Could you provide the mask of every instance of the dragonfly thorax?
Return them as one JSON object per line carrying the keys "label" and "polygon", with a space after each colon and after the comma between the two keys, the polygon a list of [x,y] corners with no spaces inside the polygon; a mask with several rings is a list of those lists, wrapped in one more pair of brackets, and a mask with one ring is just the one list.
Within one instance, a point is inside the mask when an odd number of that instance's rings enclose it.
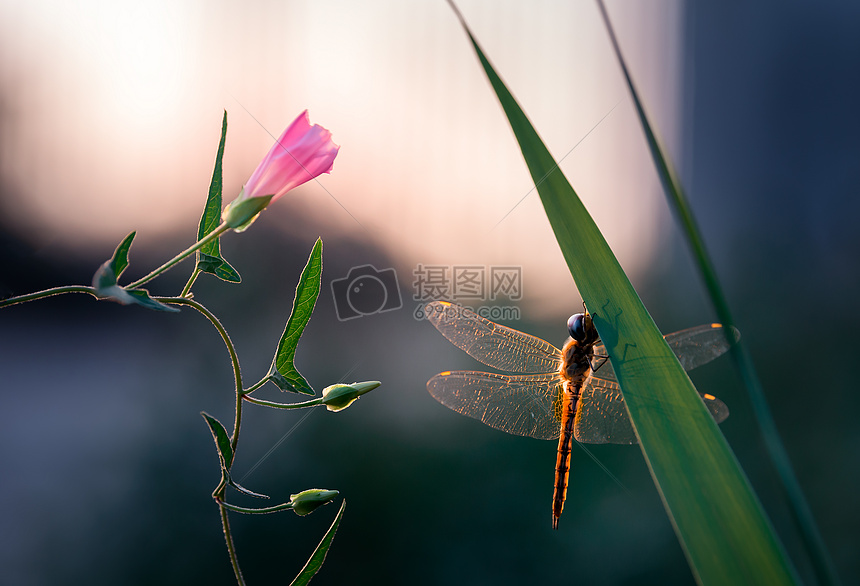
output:
{"label": "dragonfly thorax", "polygon": [[584,381],[591,366],[591,357],[593,353],[593,347],[599,340],[599,336],[588,313],[574,315],[567,321],[571,338],[564,346],[562,352],[562,360],[559,366],[559,373],[564,380],[581,385]]}
{"label": "dragonfly thorax", "polygon": [[565,345],[562,351],[562,360],[558,370],[561,378],[569,382],[581,385],[584,381],[590,368],[590,357],[593,344],[582,344],[578,340],[570,339]]}

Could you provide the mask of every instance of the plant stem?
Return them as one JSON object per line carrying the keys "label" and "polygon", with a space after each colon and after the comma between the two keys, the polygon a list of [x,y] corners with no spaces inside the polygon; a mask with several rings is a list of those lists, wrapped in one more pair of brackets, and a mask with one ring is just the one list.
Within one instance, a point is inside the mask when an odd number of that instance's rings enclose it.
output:
{"label": "plant stem", "polygon": [[181,292],[180,297],[187,297],[200,272],[199,268],[196,266],[193,272],[188,281]]}
{"label": "plant stem", "polygon": [[227,347],[233,365],[236,393],[236,407],[233,433],[231,439],[231,446],[235,454],[240,429],[242,413],[242,379],[241,370],[237,354],[234,346],[226,330],[215,315],[210,312],[207,308],[200,303],[192,299],[183,297],[159,297],[153,298],[166,304],[183,305],[187,305],[194,308],[205,316],[217,329]]}
{"label": "plant stem", "polygon": [[316,406],[322,404],[323,398],[321,397],[305,402],[285,404],[281,403],[268,401],[245,395],[243,395],[243,399],[251,403],[264,406],[281,409],[296,409]]}
{"label": "plant stem", "polygon": [[[229,352],[234,372],[236,400],[236,407],[233,433],[231,439],[231,446],[235,457],[241,423],[242,406],[242,382],[241,371],[237,353],[233,344],[226,330],[215,315],[200,303],[190,298],[179,297],[177,298],[157,298],[158,301],[169,304],[190,306],[205,316],[219,332]],[[219,493],[213,495],[220,508],[222,523],[230,559],[239,585],[244,586],[245,582],[238,563],[229,522],[227,508],[220,498],[226,488],[226,483],[224,483]]]}
{"label": "plant stem", "polygon": [[237,582],[241,586],[245,586],[245,582],[241,570],[239,566],[231,531],[228,516],[228,511],[223,502],[218,502],[221,514],[222,524],[228,549],[229,555]]}
{"label": "plant stem", "polygon": [[93,287],[83,286],[63,286],[19,296],[11,297],[0,301],[0,308],[35,300],[51,296],[67,293],[88,293],[97,298],[96,291]]}
{"label": "plant stem", "polygon": [[234,453],[234,459],[237,446],[242,416],[243,402],[242,385],[240,375],[237,376],[236,400],[234,424],[234,428],[230,443]]}
{"label": "plant stem", "polygon": [[225,223],[223,223],[203,238],[179,254],[144,277],[125,287],[127,289],[133,289],[138,287],[151,280],[172,267],[186,258],[206,244],[216,239],[230,228]]}
{"label": "plant stem", "polygon": [[247,395],[251,393],[265,385],[269,381],[268,377],[259,381],[247,389],[243,390],[243,395]]}
{"label": "plant stem", "polygon": [[248,514],[268,514],[292,509],[293,505],[290,503],[284,503],[270,507],[260,508],[251,508],[241,507],[224,502],[219,499],[218,504],[222,507],[236,512]]}

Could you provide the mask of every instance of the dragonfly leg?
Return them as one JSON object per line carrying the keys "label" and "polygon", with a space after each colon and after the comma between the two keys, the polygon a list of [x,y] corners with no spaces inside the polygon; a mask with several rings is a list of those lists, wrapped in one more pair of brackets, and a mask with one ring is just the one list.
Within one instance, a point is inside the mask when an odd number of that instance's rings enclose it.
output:
{"label": "dragonfly leg", "polygon": [[593,362],[590,362],[590,365],[592,372],[596,372],[600,368],[609,360],[609,356],[605,355],[593,355],[590,359],[602,359],[596,367]]}

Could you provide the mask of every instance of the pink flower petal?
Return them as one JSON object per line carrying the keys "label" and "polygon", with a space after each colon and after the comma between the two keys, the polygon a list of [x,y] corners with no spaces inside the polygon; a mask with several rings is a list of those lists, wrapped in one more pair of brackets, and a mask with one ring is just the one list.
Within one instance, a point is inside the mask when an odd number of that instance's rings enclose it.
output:
{"label": "pink flower petal", "polygon": [[273,195],[272,201],[276,200],[292,189],[324,173],[331,172],[339,147],[331,139],[331,132],[318,125],[310,125],[307,109],[299,115],[284,131],[244,186],[242,198],[249,198]]}

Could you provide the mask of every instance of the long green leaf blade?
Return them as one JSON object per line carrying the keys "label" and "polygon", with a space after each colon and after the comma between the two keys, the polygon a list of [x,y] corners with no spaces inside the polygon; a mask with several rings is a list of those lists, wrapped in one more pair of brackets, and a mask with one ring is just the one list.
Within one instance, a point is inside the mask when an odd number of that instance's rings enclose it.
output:
{"label": "long green leaf blade", "polygon": [[290,586],[303,586],[309,583],[312,578],[318,572],[322,565],[333,540],[340,523],[346,504],[345,498],[332,524],[300,573],[292,582]]}
{"label": "long green leaf blade", "polygon": [[[742,343],[733,345],[732,352],[743,378],[770,457],[781,480],[782,486],[820,584],[840,585],[839,578],[800,486],[775,424],[759,378],[754,368],[751,356]],[[666,156],[659,140],[650,123],[623,56],[603,1],[598,0],[598,4],[635,107],[650,151],[670,205],[674,210],[691,249],[719,318],[724,325],[736,325],[690,206],[670,159]]]}
{"label": "long green leaf blade", "polygon": [[695,576],[701,584],[796,584],[796,574],[736,459],[703,404],[683,369],[666,343],[587,211],[510,92],[491,66],[458,11],[460,19],[517,138],[561,250],[611,358],[641,448]]}
{"label": "long green leaf blade", "polygon": [[[220,225],[221,217],[223,179],[222,163],[226,141],[227,123],[227,114],[226,109],[223,116],[221,136],[206,204],[199,223],[197,240],[201,240]],[[220,239],[214,239],[196,252],[196,270],[212,274],[224,281],[237,283],[241,282],[241,278],[236,270],[220,255]]]}
{"label": "long green leaf blade", "polygon": [[322,239],[317,239],[298,283],[292,310],[286,326],[281,338],[268,376],[280,389],[310,395],[314,394],[313,389],[295,367],[294,360],[297,344],[309,320],[320,292],[322,265]]}

